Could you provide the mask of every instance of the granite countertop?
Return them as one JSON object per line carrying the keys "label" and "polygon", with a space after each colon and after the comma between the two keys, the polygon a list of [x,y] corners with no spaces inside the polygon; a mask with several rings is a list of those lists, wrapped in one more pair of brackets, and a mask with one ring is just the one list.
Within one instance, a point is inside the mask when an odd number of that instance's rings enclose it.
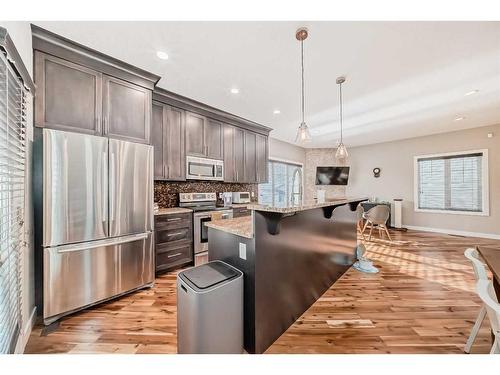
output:
{"label": "granite countertop", "polygon": [[326,200],[325,202],[319,203],[315,201],[307,201],[303,202],[299,205],[277,206],[264,205],[254,204],[250,204],[246,207],[253,210],[261,211],[281,213],[292,213],[312,209],[331,206],[336,205],[340,205],[352,202],[364,200],[369,198],[361,197],[345,197],[343,198],[339,198]]}
{"label": "granite countertop", "polygon": [[245,216],[241,217],[229,219],[217,220],[204,223],[207,227],[219,230],[236,235],[247,238],[253,238],[253,225],[252,216]]}
{"label": "granite countertop", "polygon": [[190,209],[179,207],[173,207],[171,208],[161,208],[156,212],[154,212],[154,215],[162,215],[175,214],[186,213],[190,213],[193,211]]}

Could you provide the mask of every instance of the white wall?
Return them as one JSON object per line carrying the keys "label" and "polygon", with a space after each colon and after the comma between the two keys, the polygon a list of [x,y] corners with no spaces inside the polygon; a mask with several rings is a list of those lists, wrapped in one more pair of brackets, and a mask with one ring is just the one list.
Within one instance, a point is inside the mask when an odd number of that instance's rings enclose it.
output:
{"label": "white wall", "polygon": [[[349,148],[349,163],[351,167],[347,195],[376,197],[382,200],[391,201],[395,198],[403,198],[403,225],[436,229],[449,233],[471,232],[500,238],[500,124],[496,125],[409,139],[359,147]],[[414,212],[414,156],[419,155],[471,150],[476,149],[489,149],[489,200],[490,216],[477,216],[454,214],[430,213]],[[376,167],[382,168],[380,178],[373,178],[372,169]],[[493,138],[486,137],[489,132],[495,133]]]}
{"label": "white wall", "polygon": [[[32,105],[28,107],[27,119],[26,168],[26,193],[25,197],[26,203],[26,239],[27,245],[21,257],[22,275],[22,316],[23,320],[22,324],[21,335],[16,348],[16,352],[22,352],[25,346],[31,330],[31,326],[34,320],[35,305],[34,300],[34,268],[33,223],[33,210],[31,189],[32,183],[31,184],[32,171],[31,167],[33,138],[33,109]],[[31,77],[33,78],[33,60],[31,30],[29,22],[4,22],[0,21],[0,26],[6,28],[22,59]],[[32,104],[34,98],[29,98]]]}
{"label": "white wall", "polygon": [[305,149],[301,147],[269,137],[269,155],[270,159],[275,159],[294,162],[299,163],[303,165],[305,164]]}

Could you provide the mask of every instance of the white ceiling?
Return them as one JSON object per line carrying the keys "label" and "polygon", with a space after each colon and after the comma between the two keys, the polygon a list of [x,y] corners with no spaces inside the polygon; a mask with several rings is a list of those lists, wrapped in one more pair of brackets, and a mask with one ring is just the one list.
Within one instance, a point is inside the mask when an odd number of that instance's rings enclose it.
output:
{"label": "white ceiling", "polygon": [[[293,143],[300,118],[300,44],[295,38],[296,28],[307,25],[310,34],[305,43],[306,120],[313,134],[313,141],[306,147],[333,147],[338,141],[338,88],[335,82],[336,76],[345,75],[347,80],[344,86],[344,140],[348,147],[500,123],[500,22],[338,22],[34,22],[40,26],[117,58],[162,76],[158,86],[274,128],[272,137]],[[161,60],[155,55],[158,50],[168,52],[169,60]],[[241,92],[235,96],[228,91],[237,86]],[[480,90],[476,95],[464,96],[471,90]],[[280,109],[281,115],[272,114],[274,109]],[[466,117],[461,121],[453,121],[458,116]]]}

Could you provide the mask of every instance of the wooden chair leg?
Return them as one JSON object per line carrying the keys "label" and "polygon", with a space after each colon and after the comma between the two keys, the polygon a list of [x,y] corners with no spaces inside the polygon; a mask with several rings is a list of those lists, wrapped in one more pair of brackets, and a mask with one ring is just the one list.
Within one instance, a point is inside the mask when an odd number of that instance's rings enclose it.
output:
{"label": "wooden chair leg", "polygon": [[362,228],[362,220],[359,220],[357,225],[360,232],[361,237],[363,241],[365,240],[364,233],[363,235],[364,228]]}
{"label": "wooden chair leg", "polygon": [[362,236],[363,235],[369,223],[367,220],[361,232]]}
{"label": "wooden chair leg", "polygon": [[386,226],[384,226],[385,233],[386,233],[390,241],[392,242],[392,239]]}
{"label": "wooden chair leg", "polygon": [[480,310],[474,325],[469,336],[465,346],[464,351],[466,353],[470,353],[470,350],[480,329],[482,323],[485,317],[486,313],[486,309],[484,305],[483,305]]}

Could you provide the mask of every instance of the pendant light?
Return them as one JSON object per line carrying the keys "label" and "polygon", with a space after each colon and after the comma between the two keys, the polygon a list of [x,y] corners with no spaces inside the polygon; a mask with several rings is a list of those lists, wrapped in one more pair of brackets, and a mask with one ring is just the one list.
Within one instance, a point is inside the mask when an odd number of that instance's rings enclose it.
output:
{"label": "pendant light", "polygon": [[304,46],[303,48],[304,41],[308,36],[308,32],[306,28],[301,28],[296,31],[296,39],[300,41],[301,45],[301,104],[302,120],[300,125],[297,131],[295,142],[301,144],[307,143],[311,141],[311,136],[307,125],[305,122],[305,107],[304,84]]}
{"label": "pendant light", "polygon": [[347,158],[348,156],[348,152],[345,145],[343,143],[343,110],[342,89],[342,85],[345,81],[345,77],[341,77],[336,78],[336,82],[339,86],[340,116],[340,142],[337,148],[335,156],[337,160],[343,160]]}

